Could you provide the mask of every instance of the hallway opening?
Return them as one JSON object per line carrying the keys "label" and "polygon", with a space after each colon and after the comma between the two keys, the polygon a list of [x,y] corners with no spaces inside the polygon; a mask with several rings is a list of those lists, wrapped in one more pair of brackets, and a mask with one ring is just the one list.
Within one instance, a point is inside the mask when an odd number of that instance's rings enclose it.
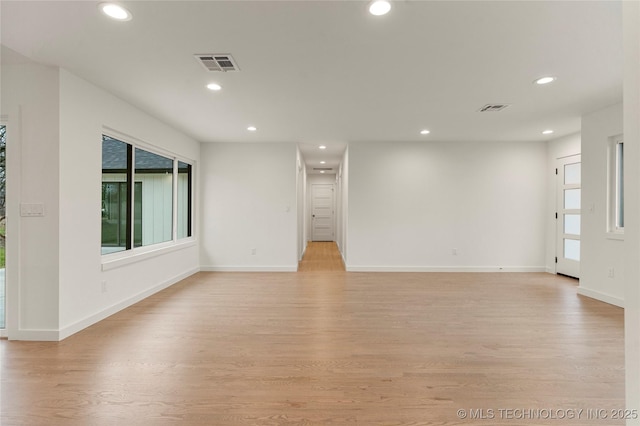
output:
{"label": "hallway opening", "polygon": [[298,272],[345,272],[346,270],[336,242],[332,241],[309,241],[303,258],[299,263]]}

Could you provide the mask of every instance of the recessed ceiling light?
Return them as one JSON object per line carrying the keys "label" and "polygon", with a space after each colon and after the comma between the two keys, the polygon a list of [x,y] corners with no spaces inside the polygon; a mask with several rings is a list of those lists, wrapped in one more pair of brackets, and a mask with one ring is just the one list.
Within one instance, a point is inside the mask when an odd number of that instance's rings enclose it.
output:
{"label": "recessed ceiling light", "polygon": [[546,135],[554,133],[554,131],[549,129],[550,130],[546,130],[541,133],[545,135]]}
{"label": "recessed ceiling light", "polygon": [[323,174],[326,172],[323,170],[319,172],[322,174]]}
{"label": "recessed ceiling light", "polygon": [[326,161],[320,161],[320,164],[326,164]]}
{"label": "recessed ceiling light", "polygon": [[430,133],[430,131],[426,129],[424,129],[420,131],[420,134],[425,135]]}
{"label": "recessed ceiling light", "polygon": [[555,77],[547,76],[546,77],[542,77],[535,80],[534,83],[538,85],[544,85],[552,82],[556,80],[556,78]]}
{"label": "recessed ceiling light", "polygon": [[132,14],[125,8],[117,4],[113,3],[100,3],[99,6],[100,10],[106,15],[116,20],[123,21],[128,21],[132,19]]}
{"label": "recessed ceiling light", "polygon": [[383,15],[389,12],[391,8],[391,4],[388,1],[384,0],[375,0],[370,3],[369,7],[369,11],[372,15],[379,16]]}
{"label": "recessed ceiling light", "polygon": [[208,89],[214,91],[220,91],[222,88],[223,87],[216,83],[211,83],[207,85],[207,87]]}
{"label": "recessed ceiling light", "polygon": [[253,132],[257,131],[257,128],[254,126],[250,126],[246,128],[248,129],[246,130]]}
{"label": "recessed ceiling light", "polygon": [[320,145],[318,148],[322,150],[326,149],[327,147],[324,145]]}

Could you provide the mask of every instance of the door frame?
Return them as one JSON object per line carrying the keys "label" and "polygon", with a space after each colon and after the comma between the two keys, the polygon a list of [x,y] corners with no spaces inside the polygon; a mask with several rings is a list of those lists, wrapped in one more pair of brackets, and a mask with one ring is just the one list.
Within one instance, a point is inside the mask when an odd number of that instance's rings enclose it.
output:
{"label": "door frame", "polygon": [[[571,237],[576,234],[564,234],[564,214],[577,214],[582,216],[582,199],[580,209],[564,209],[564,191],[567,189],[582,189],[582,181],[580,177],[580,184],[564,184],[565,171],[564,167],[569,164],[581,163],[581,153],[568,156],[562,157],[556,159],[556,210],[555,245],[555,273],[570,276],[579,279],[580,275],[580,260],[564,259],[564,239],[576,239]],[[577,240],[581,242],[581,230]]]}
{"label": "door frame", "polygon": [[310,182],[309,201],[309,207],[308,214],[309,226],[308,235],[309,241],[316,241],[314,238],[314,221],[313,206],[314,190],[314,186],[330,186],[332,191],[331,203],[332,211],[332,240],[326,240],[336,242],[336,187],[335,183]]}
{"label": "door frame", "polygon": [[0,124],[6,126],[6,136],[7,142],[5,164],[5,195],[6,199],[5,210],[6,219],[5,264],[5,328],[0,330],[0,337],[10,339],[19,332],[19,322],[20,310],[19,299],[20,277],[19,264],[20,242],[20,225],[19,202],[21,183],[20,179],[21,161],[21,107],[10,109],[9,114],[0,116]]}

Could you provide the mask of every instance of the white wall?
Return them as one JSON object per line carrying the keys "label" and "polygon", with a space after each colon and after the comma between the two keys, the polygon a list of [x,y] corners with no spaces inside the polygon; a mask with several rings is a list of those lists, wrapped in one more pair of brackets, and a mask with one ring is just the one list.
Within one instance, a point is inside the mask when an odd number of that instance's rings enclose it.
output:
{"label": "white wall", "polygon": [[[199,154],[198,144],[117,98],[61,69],[47,67],[22,58],[18,62],[2,63],[2,109],[8,120],[8,180],[10,187],[8,230],[11,242],[8,252],[8,335],[10,339],[58,340],[92,324],[150,294],[198,270],[198,248],[194,241],[184,249],[141,260],[129,259],[129,264],[102,272],[100,201],[102,128],[106,125],[197,161]],[[45,217],[19,217],[18,203],[44,203]],[[108,282],[108,292],[101,292],[102,281]],[[8,57],[15,59],[20,56],[10,51]]]}
{"label": "white wall", "polygon": [[349,147],[349,186],[347,270],[397,270],[406,271],[451,270],[489,270],[544,271],[546,191],[546,145],[542,143],[352,143]]}
{"label": "white wall", "polygon": [[346,256],[347,254],[347,244],[348,206],[349,208],[348,201],[349,194],[348,190],[349,184],[348,172],[349,168],[349,149],[347,146],[337,175],[337,195],[338,202],[337,233],[337,244],[345,264],[346,266],[347,262]]}
{"label": "white wall", "polygon": [[[588,296],[620,306],[624,304],[624,244],[622,240],[610,238],[607,233],[607,216],[608,198],[607,194],[608,178],[608,159],[607,154],[609,138],[623,133],[623,105],[618,104],[582,117],[582,205],[581,242],[581,265],[579,293]],[[609,268],[614,268],[614,277],[608,277]]]}
{"label": "white wall", "polygon": [[336,184],[336,174],[309,174],[307,177],[307,186],[309,190],[312,184]]}
{"label": "white wall", "polygon": [[[56,332],[59,326],[58,286],[59,262],[58,248],[59,194],[58,180],[59,172],[59,69],[34,63],[2,46],[2,113],[7,123],[7,183],[8,187],[7,248],[7,303],[7,329],[13,331],[9,338],[31,335],[35,338],[42,338]],[[36,203],[44,205],[44,217],[20,217],[19,203]]]}
{"label": "white wall", "polygon": [[546,172],[547,182],[546,221],[547,225],[546,236],[546,252],[545,259],[546,271],[550,273],[556,273],[555,257],[557,256],[556,233],[557,220],[554,218],[557,211],[556,201],[557,195],[557,184],[555,171],[558,159],[582,153],[581,152],[581,137],[580,133],[575,133],[564,137],[551,140],[547,142],[547,167]]}
{"label": "white wall", "polygon": [[[60,76],[60,220],[60,317],[61,338],[68,335],[128,305],[197,271],[198,267],[198,247],[194,242],[176,250],[103,271],[100,252],[101,238],[100,200],[101,170],[101,137],[104,125],[164,151],[197,162],[199,155],[199,144],[152,117],[103,90],[61,69]],[[107,293],[101,292],[102,280],[107,282]]]}
{"label": "white wall", "polygon": [[306,179],[307,179],[306,168],[302,154],[299,148],[296,149],[297,167],[296,183],[297,189],[297,197],[296,201],[297,205],[297,217],[298,225],[297,229],[298,253],[298,261],[301,261],[304,255],[306,248],[306,216],[307,212],[306,205],[307,188]]}
{"label": "white wall", "polygon": [[297,163],[297,148],[295,144],[283,143],[208,143],[202,144],[201,161],[202,182],[201,191],[203,224],[200,235],[201,241],[201,265],[203,270],[233,270],[296,271],[298,259],[297,248]]}
{"label": "white wall", "polygon": [[[624,246],[625,274],[625,353],[626,409],[640,409],[640,119],[640,2],[624,2],[623,9],[624,57],[624,125],[625,147],[625,236]],[[640,419],[627,420],[627,425],[640,425]]]}

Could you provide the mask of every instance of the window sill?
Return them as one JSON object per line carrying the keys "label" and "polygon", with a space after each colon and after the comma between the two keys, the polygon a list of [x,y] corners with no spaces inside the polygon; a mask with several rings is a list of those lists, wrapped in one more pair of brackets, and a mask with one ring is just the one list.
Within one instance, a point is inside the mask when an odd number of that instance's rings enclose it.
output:
{"label": "window sill", "polygon": [[195,238],[191,238],[175,243],[171,243],[168,245],[143,247],[123,252],[114,253],[113,255],[103,255],[102,264],[102,272],[107,271],[155,257],[191,247],[195,246],[196,244]]}
{"label": "window sill", "polygon": [[624,241],[624,232],[607,232],[606,237],[607,239],[614,240]]}

